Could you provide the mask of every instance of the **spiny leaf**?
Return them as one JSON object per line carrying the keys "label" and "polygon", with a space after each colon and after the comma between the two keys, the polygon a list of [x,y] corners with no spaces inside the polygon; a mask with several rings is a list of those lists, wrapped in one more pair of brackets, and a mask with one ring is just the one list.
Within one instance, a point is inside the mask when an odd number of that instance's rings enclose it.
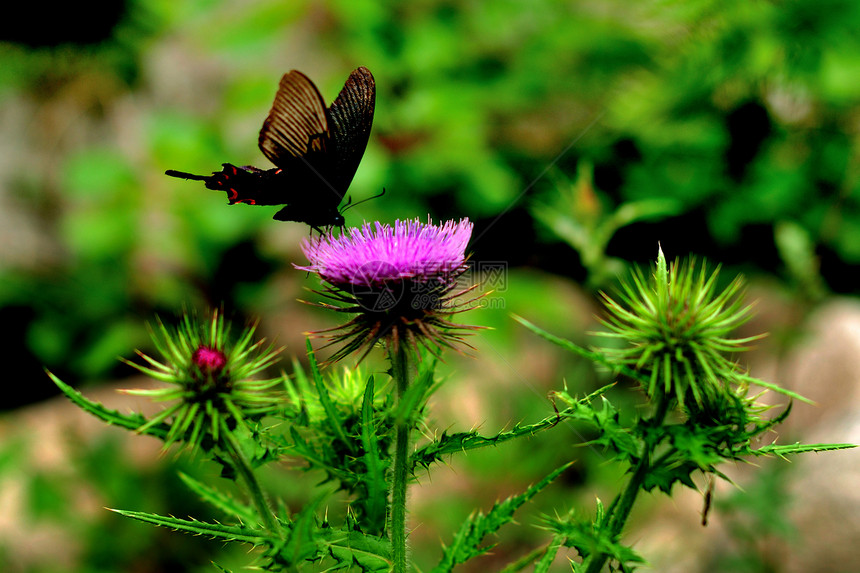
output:
{"label": "spiny leaf", "polygon": [[781,457],[798,454],[812,452],[823,452],[855,448],[858,445],[847,443],[821,444],[806,444],[797,443],[793,444],[781,445],[773,444],[749,451],[749,453],[760,456],[775,455]]}
{"label": "spiny leaf", "polygon": [[387,539],[366,534],[356,531],[349,531],[342,535],[338,531],[332,534],[332,540],[327,543],[329,555],[340,565],[336,568],[347,567],[356,567],[365,572],[375,572],[390,571],[392,564],[390,543]]}
{"label": "spiny leaf", "polygon": [[289,432],[292,442],[289,448],[289,452],[304,459],[309,465],[308,469],[321,469],[328,473],[330,477],[335,478],[345,483],[349,481],[352,476],[349,471],[331,464],[324,454],[314,448],[312,444],[305,440],[295,427],[290,427]]}
{"label": "spiny leaf", "polygon": [[312,376],[317,391],[319,396],[319,400],[328,418],[329,422],[334,429],[339,439],[348,447],[353,443],[348,438],[343,428],[342,422],[332,401],[325,384],[313,351],[309,337],[306,341],[307,349]]}
{"label": "spiny leaf", "polygon": [[[642,447],[641,441],[631,433],[629,429],[619,422],[619,413],[609,400],[601,395],[600,406],[592,403],[590,396],[576,402],[561,413],[566,419],[587,423],[598,430],[598,437],[582,445],[601,446],[610,450],[616,452],[618,461],[635,460],[641,455]],[[564,400],[569,402],[567,396]]]}
{"label": "spiny leaf", "polygon": [[788,389],[782,387],[777,384],[772,383],[748,376],[741,376],[742,380],[750,384],[756,385],[784,395],[793,399],[799,400],[808,404],[815,405],[814,401]]}
{"label": "spiny leaf", "polygon": [[267,554],[276,567],[285,567],[290,570],[305,561],[318,561],[326,557],[333,559],[337,564],[325,570],[351,569],[357,568],[364,572],[389,571],[391,567],[390,544],[387,539],[363,533],[353,529],[344,529],[332,527],[327,523],[320,527],[315,513],[325,495],[322,495],[306,505],[296,516],[285,539],[271,546]]}
{"label": "spiny leaf", "polygon": [[558,423],[560,419],[559,414],[554,414],[534,424],[526,425],[516,425],[510,430],[501,432],[492,436],[482,436],[475,431],[465,432],[460,432],[452,434],[443,433],[438,439],[417,449],[411,456],[411,465],[414,470],[419,465],[426,467],[440,460],[442,456],[490,446],[494,446],[513,439],[526,436],[531,436]]}
{"label": "spiny leaf", "polygon": [[384,527],[385,516],[387,501],[387,487],[384,474],[385,470],[385,465],[380,455],[376,431],[373,420],[374,379],[371,375],[368,379],[363,398],[361,417],[361,438],[364,451],[363,459],[365,466],[366,472],[362,479],[366,489],[365,509],[367,513],[366,517],[369,522]]}
{"label": "spiny leaf", "polygon": [[474,513],[462,524],[450,546],[444,548],[442,560],[430,573],[446,573],[452,571],[454,567],[488,551],[492,546],[481,546],[483,539],[511,521],[516,510],[532,498],[572,464],[568,463],[552,472],[539,482],[535,484],[519,495],[510,497],[502,502],[497,502],[486,515],[480,512]]}
{"label": "spiny leaf", "polygon": [[308,401],[305,397],[310,396],[312,392],[311,386],[304,370],[297,358],[293,358],[293,370],[292,379],[285,377],[288,387],[288,394],[295,406],[299,407],[301,418],[305,423],[308,418],[314,417],[315,413],[308,410],[309,405]]}
{"label": "spiny leaf", "polygon": [[250,524],[257,524],[258,520],[258,516],[255,510],[250,506],[244,504],[216,489],[202,483],[182,472],[179,472],[179,476],[186,485],[190,489],[204,500],[229,515],[237,518],[242,522]]}
{"label": "spiny leaf", "polygon": [[[611,559],[619,563],[621,567],[619,571],[632,572],[634,564],[645,563],[644,559],[629,547],[621,544],[615,539],[611,539],[608,529],[608,516],[601,500],[598,498],[594,518],[579,517],[573,509],[564,517],[544,518],[544,528],[554,533],[553,540],[561,540],[564,547],[574,548],[583,560],[587,561],[590,556],[601,554],[609,555]],[[580,573],[586,570],[583,564],[571,561],[573,572]],[[535,571],[541,570],[536,567]]]}
{"label": "spiny leaf", "polygon": [[46,371],[48,375],[63,393],[75,404],[85,411],[109,424],[135,431],[140,431],[143,427],[143,433],[166,441],[171,427],[164,423],[151,425],[145,417],[139,414],[132,414],[128,415],[122,414],[115,410],[110,410],[100,403],[88,399],[81,393],[63,382],[50,372]]}
{"label": "spiny leaf", "polygon": [[278,540],[271,537],[263,530],[240,526],[223,525],[218,523],[211,523],[194,520],[189,520],[143,512],[113,509],[108,510],[133,519],[163,527],[196,535],[208,536],[214,538],[251,544],[255,546],[270,545]]}
{"label": "spiny leaf", "polygon": [[548,545],[540,558],[536,563],[533,573],[548,573],[551,566],[559,550],[567,539],[562,535],[557,535],[559,534],[553,536],[552,540]]}
{"label": "spiny leaf", "polygon": [[[574,417],[576,412],[585,407],[593,400],[611,388],[613,384],[605,386],[583,398],[577,400],[562,390],[552,394],[571,406],[562,411],[551,414],[537,423],[526,425],[516,424],[512,429],[500,432],[492,436],[481,436],[476,431],[462,432],[451,434],[444,433],[436,440],[417,449],[411,456],[411,466],[413,470],[420,465],[428,468],[432,463],[440,461],[442,456],[490,446],[495,446],[510,440],[522,437],[531,436],[554,426],[564,419]],[[593,410],[587,409],[589,422],[593,414]]]}
{"label": "spiny leaf", "polygon": [[317,530],[315,512],[322,500],[322,494],[305,506],[295,517],[288,532],[286,540],[280,541],[272,549],[273,554],[278,558],[278,562],[290,565],[296,565],[306,560],[318,558],[321,552],[318,538],[315,534]]}
{"label": "spiny leaf", "polygon": [[[315,514],[323,495],[314,501],[306,505],[283,530],[286,535],[283,539],[272,535],[261,529],[242,526],[203,522],[192,519],[183,519],[142,512],[111,509],[116,513],[144,522],[192,534],[267,547],[266,556],[279,566],[292,567],[308,561],[316,561],[329,556],[338,564],[331,569],[356,568],[366,573],[389,571],[391,566],[390,544],[387,539],[353,530],[343,530],[326,525],[322,527],[318,524]],[[214,563],[222,572],[227,570]]]}

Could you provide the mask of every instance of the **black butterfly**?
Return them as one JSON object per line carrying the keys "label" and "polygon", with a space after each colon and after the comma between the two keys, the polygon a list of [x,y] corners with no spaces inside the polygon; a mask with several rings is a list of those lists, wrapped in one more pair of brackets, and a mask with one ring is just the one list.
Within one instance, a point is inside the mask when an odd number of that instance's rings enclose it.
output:
{"label": "black butterfly", "polygon": [[259,134],[259,148],[276,167],[265,171],[252,166],[239,167],[225,162],[221,171],[206,177],[173,170],[166,171],[166,175],[205,182],[206,188],[228,192],[229,204],[242,203],[256,205],[286,205],[273,216],[275,220],[303,222],[318,230],[322,227],[342,226],[345,220],[338,208],[352,180],[367,146],[375,107],[375,81],[370,71],[364,67],[359,67],[351,73],[343,88],[330,107],[326,108],[322,96],[311,80],[299,71],[293,70],[283,75],[272,107]]}

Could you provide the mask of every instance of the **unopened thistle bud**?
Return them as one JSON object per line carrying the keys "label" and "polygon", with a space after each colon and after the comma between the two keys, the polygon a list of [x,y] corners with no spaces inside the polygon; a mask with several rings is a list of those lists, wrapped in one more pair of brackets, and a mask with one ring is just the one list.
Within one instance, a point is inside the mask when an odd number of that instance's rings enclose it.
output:
{"label": "unopened thistle bud", "polygon": [[647,278],[640,272],[634,272],[631,283],[623,284],[617,300],[603,294],[608,316],[603,322],[609,331],[598,334],[605,337],[618,339],[621,346],[602,349],[610,361],[637,371],[648,381],[642,388],[651,399],[667,398],[690,410],[709,411],[723,403],[735,393],[734,387],[744,383],[745,375],[728,354],[745,350],[747,343],[762,337],[731,338],[730,333],[750,318],[750,306],[744,306],[741,295],[744,282],[738,277],[722,292],[717,291],[718,270],[708,274],[703,265],[697,272],[695,263],[684,264],[676,262],[669,267],[661,250],[653,275]]}
{"label": "unopened thistle bud", "polygon": [[230,325],[226,324],[221,313],[215,310],[210,321],[200,324],[188,315],[184,316],[178,328],[171,330],[159,320],[152,339],[162,356],[161,362],[139,351],[146,364],[127,363],[154,379],[172,384],[168,387],[148,390],[125,390],[126,393],[150,397],[155,400],[173,402],[170,406],[148,421],[139,431],[162,422],[170,423],[166,444],[183,441],[193,446],[203,443],[204,436],[208,436],[207,443],[217,443],[222,431],[273,411],[281,405],[282,394],[272,392],[272,388],[282,382],[280,378],[259,380],[252,378],[275,362],[279,351],[269,346],[264,348],[264,339],[253,343],[254,325],[247,327],[234,344],[229,341]]}

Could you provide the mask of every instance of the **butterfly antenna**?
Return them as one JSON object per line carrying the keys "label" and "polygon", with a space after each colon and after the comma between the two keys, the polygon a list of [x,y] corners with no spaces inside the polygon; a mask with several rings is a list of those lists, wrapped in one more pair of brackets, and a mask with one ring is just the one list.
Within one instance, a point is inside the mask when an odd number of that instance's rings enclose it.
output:
{"label": "butterfly antenna", "polygon": [[355,207],[361,204],[370,200],[382,197],[386,192],[384,187],[381,192],[375,196],[369,197],[355,203],[352,203],[351,195],[348,199],[347,203],[341,211],[341,214],[350,208]]}

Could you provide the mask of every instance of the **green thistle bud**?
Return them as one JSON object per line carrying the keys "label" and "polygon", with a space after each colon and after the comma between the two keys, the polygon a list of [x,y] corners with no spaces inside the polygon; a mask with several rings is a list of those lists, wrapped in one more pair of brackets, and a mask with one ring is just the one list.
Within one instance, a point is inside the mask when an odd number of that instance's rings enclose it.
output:
{"label": "green thistle bud", "polygon": [[159,320],[152,336],[155,346],[162,356],[162,362],[138,351],[146,365],[124,361],[148,376],[172,385],[166,388],[123,390],[129,394],[147,396],[157,401],[174,402],[138,430],[142,431],[161,422],[168,422],[171,426],[165,444],[182,441],[194,447],[204,443],[218,444],[223,430],[246,424],[247,419],[256,419],[279,408],[282,404],[284,394],[272,392],[272,388],[283,383],[281,378],[254,380],[255,376],[274,363],[280,350],[264,346],[265,340],[252,342],[257,325],[251,325],[243,331],[235,343],[229,341],[230,324],[224,321],[222,314],[216,310],[209,321],[201,323],[186,314],[176,329],[170,329]]}
{"label": "green thistle bud", "polygon": [[717,292],[718,269],[709,275],[703,264],[697,271],[695,261],[684,264],[677,261],[669,267],[660,249],[655,271],[649,279],[638,271],[633,274],[631,283],[623,283],[617,301],[602,292],[608,318],[602,321],[609,331],[598,333],[602,337],[618,339],[622,347],[602,349],[611,363],[638,371],[646,395],[653,400],[667,398],[676,402],[690,412],[721,409],[718,405],[732,399],[737,386],[744,385],[747,379],[737,364],[725,355],[745,350],[746,343],[763,337],[729,338],[730,332],[751,318],[751,307],[742,304],[743,281],[739,276],[723,292]]}

